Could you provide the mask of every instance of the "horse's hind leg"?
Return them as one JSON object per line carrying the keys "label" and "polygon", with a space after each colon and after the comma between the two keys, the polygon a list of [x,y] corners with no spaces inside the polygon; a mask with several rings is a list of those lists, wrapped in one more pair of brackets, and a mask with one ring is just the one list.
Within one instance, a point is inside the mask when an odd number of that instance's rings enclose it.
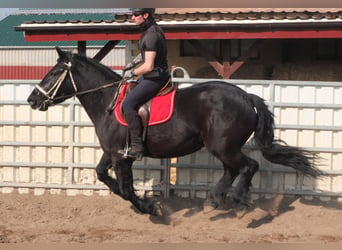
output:
{"label": "horse's hind leg", "polygon": [[231,187],[236,177],[240,174],[240,179],[238,184],[233,195],[233,199],[238,205],[238,207],[246,207],[249,203],[249,186],[251,185],[251,181],[255,173],[258,169],[258,163],[254,160],[248,157],[239,151],[238,153],[233,154],[229,154],[220,158],[224,166],[224,174],[223,176],[211,192],[208,201],[205,203],[216,209],[219,205],[223,204],[227,193]]}
{"label": "horse's hind leg", "polygon": [[224,204],[226,196],[232,184],[239,172],[234,169],[230,168],[229,166],[224,164],[224,174],[219,181],[211,191],[210,190],[209,196],[205,203],[205,212],[207,212],[220,206]]}
{"label": "horse's hind leg", "polygon": [[258,162],[251,158],[246,156],[247,155],[242,154],[242,158],[243,164],[241,168],[239,169],[240,177],[234,192],[233,194],[233,198],[234,200],[237,204],[237,210],[243,210],[249,207],[250,202],[250,198],[249,193],[252,179],[257,170],[258,170],[259,166]]}

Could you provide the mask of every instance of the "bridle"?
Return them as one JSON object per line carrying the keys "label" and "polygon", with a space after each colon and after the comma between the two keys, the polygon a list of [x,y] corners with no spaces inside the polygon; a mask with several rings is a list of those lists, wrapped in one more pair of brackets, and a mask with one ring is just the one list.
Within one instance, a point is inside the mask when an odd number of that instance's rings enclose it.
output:
{"label": "bridle", "polygon": [[77,89],[73,76],[70,69],[72,65],[71,62],[67,62],[69,63],[64,63],[65,69],[57,79],[50,89],[47,91],[37,84],[35,87],[38,91],[44,95],[49,101],[51,101],[55,100],[55,97],[58,91],[65,79],[68,73],[75,91],[75,96],[78,91],[77,90]]}
{"label": "bridle", "polygon": [[[112,87],[116,85],[118,85],[123,81],[121,80],[102,85],[98,87],[87,90],[82,91],[78,91],[74,78],[72,74],[71,69],[72,65],[71,62],[65,63],[67,62],[63,62],[63,64],[65,68],[64,70],[56,80],[52,87],[47,91],[37,84],[35,88],[48,99],[43,102],[50,104],[48,105],[50,105],[54,103],[54,101],[61,99],[65,99],[69,98],[73,96],[77,96],[97,91],[106,88]],[[74,89],[74,93],[72,94],[56,97],[55,97],[57,93],[65,79],[68,74],[69,76]]]}

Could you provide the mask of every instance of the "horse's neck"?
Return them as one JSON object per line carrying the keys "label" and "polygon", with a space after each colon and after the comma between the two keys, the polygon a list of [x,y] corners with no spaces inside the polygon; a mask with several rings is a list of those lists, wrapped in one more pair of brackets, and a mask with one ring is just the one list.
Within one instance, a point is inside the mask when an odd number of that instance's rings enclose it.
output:
{"label": "horse's neck", "polygon": [[104,93],[105,91],[101,90],[96,92],[98,93],[89,93],[84,95],[78,96],[78,98],[91,120],[95,123],[99,120],[103,118],[103,116],[105,113],[106,108],[110,101],[109,95]]}
{"label": "horse's neck", "polygon": [[[78,96],[78,98],[91,120],[95,124],[103,120],[108,118],[108,114],[106,113],[106,109],[112,100],[114,96],[114,92],[113,88],[105,88],[98,90],[85,94]],[[104,85],[110,82],[114,82],[118,80],[115,76],[101,74],[89,76],[89,72],[82,72],[77,80],[81,85],[79,91],[84,91],[93,89]]]}

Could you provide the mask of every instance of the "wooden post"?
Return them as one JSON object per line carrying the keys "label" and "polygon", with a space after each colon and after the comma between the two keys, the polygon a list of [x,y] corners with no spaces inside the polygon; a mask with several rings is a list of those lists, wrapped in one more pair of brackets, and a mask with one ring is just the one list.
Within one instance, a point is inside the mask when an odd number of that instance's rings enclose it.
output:
{"label": "wooden post", "polygon": [[119,43],[119,40],[112,40],[108,42],[94,57],[95,60],[101,61],[115,46],[116,45]]}
{"label": "wooden post", "polygon": [[78,54],[83,55],[85,56],[86,54],[86,41],[79,41],[77,42],[78,48]]}

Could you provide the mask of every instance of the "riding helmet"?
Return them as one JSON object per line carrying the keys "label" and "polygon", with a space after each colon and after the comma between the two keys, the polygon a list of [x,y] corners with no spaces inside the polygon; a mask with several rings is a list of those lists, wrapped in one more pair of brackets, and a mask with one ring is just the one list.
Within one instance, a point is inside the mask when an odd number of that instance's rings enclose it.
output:
{"label": "riding helmet", "polygon": [[153,15],[155,12],[155,8],[130,8],[130,11],[134,12],[149,13],[151,15]]}

